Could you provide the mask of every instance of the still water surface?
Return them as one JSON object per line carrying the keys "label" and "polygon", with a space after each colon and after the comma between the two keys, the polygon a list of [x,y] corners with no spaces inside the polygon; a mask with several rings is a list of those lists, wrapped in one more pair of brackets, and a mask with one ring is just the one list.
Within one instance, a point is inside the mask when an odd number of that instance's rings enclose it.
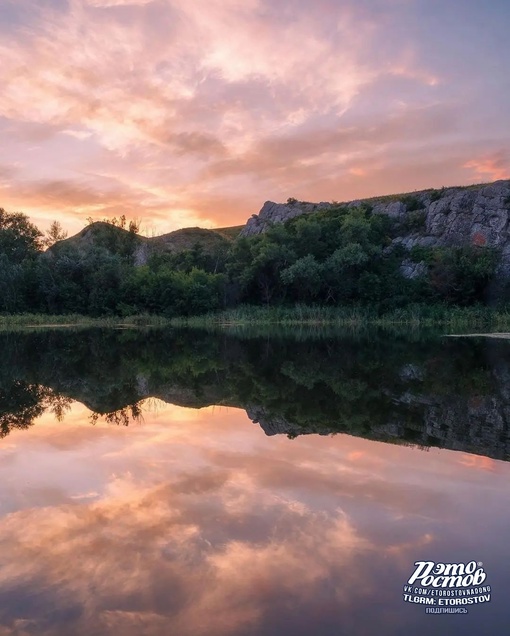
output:
{"label": "still water surface", "polygon": [[[92,331],[9,334],[0,337],[0,635],[151,635],[202,636],[351,635],[508,634],[510,463],[510,346],[500,341],[369,335],[319,338],[273,337],[258,338],[173,332]],[[419,559],[441,562],[483,562],[492,602],[470,607],[468,615],[426,615],[424,607],[402,602],[403,587]]]}

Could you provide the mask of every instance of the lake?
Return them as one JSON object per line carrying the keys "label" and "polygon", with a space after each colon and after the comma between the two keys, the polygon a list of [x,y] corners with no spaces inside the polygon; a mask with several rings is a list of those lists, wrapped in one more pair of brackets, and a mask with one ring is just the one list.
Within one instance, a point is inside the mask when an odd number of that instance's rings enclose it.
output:
{"label": "lake", "polygon": [[[291,636],[491,634],[507,634],[510,548],[510,342],[498,339],[445,337],[439,334],[276,332],[272,333],[110,329],[52,330],[0,333],[0,636],[61,635]],[[454,564],[455,585],[439,580],[442,564]],[[430,585],[417,562],[434,564]],[[418,566],[424,575],[405,589]]]}

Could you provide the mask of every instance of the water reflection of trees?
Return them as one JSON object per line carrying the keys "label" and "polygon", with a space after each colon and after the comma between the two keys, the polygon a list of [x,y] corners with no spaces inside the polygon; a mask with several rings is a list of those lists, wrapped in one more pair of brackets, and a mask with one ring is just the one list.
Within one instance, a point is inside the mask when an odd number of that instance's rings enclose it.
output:
{"label": "water reflection of trees", "polygon": [[89,421],[94,425],[102,419],[108,424],[128,426],[132,422],[139,423],[143,422],[143,414],[142,405],[143,401],[141,401],[127,406],[121,409],[103,414],[94,412],[89,416]]}
{"label": "water reflection of trees", "polygon": [[[65,418],[66,413],[70,411],[73,402],[72,398],[56,392],[51,388],[36,384],[30,384],[22,380],[13,382],[9,388],[0,388],[0,438],[6,437],[13,429],[26,429],[33,425],[36,419],[45,413],[52,414],[57,422],[62,422]],[[89,418],[90,422],[94,425],[101,420],[108,424],[128,426],[132,422],[139,423],[143,421],[142,400],[119,409],[104,413],[92,412]]]}
{"label": "water reflection of trees", "polygon": [[42,332],[0,336],[0,425],[3,437],[13,428],[26,428],[46,410],[62,420],[72,399],[83,403],[91,410],[90,423],[104,422],[123,426],[140,421],[149,397],[191,408],[219,404],[242,407],[268,434],[284,433],[291,437],[305,433],[345,432],[366,437],[420,445],[459,445],[466,450],[480,448],[504,458],[509,440],[510,397],[505,398],[510,380],[510,366],[506,343],[439,338],[423,339],[412,334],[389,338],[384,334],[366,334],[308,339],[289,337],[283,332],[271,337],[253,337],[248,333],[235,336],[200,332],[87,330],[78,332]]}
{"label": "water reflection of trees", "polygon": [[19,379],[7,388],[0,387],[0,437],[5,437],[14,429],[25,429],[30,427],[37,418],[47,411],[52,412],[58,421],[62,421],[72,402],[72,399],[57,393],[51,388],[36,384],[31,384]]}

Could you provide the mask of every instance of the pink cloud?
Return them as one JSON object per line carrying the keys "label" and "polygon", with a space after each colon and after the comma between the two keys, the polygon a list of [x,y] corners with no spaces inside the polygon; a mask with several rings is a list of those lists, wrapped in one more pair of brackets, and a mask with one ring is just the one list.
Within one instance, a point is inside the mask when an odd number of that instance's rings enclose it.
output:
{"label": "pink cloud", "polygon": [[463,167],[472,170],[476,175],[493,180],[506,179],[510,178],[510,162],[505,151],[500,151],[490,155],[486,155],[476,159],[473,159],[463,164]]}
{"label": "pink cloud", "polygon": [[[407,168],[409,155],[422,160],[424,176],[432,153],[461,142],[459,104],[447,94],[441,101],[438,90],[449,90],[439,70],[424,62],[412,36],[391,37],[405,2],[385,3],[385,9],[367,2],[273,3],[263,0],[70,0],[66,12],[24,0],[27,19],[20,27],[0,32],[2,99],[0,103],[0,124],[6,124],[9,162],[18,164],[17,173],[3,180],[0,205],[20,209],[45,223],[56,217],[74,232],[86,216],[125,213],[148,217],[163,233],[182,225],[220,225],[243,223],[267,198],[346,199],[377,193],[374,188],[412,189]],[[497,160],[473,164],[467,154],[459,161],[475,173],[498,179],[506,167]],[[444,161],[446,183],[468,178],[455,162]],[[401,165],[401,177],[394,176],[394,163]]]}

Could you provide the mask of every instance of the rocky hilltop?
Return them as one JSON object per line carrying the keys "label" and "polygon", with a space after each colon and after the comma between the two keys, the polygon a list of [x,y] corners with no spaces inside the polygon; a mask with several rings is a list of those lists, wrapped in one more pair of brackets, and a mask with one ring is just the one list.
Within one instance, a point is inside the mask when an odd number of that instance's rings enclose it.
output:
{"label": "rocky hilltop", "polygon": [[[274,224],[285,222],[300,215],[317,213],[339,205],[350,207],[369,206],[373,213],[387,215],[401,222],[402,232],[394,241],[409,249],[414,246],[432,247],[459,246],[470,244],[496,247],[502,250],[498,275],[510,277],[510,180],[503,180],[492,183],[474,186],[445,188],[438,190],[431,189],[418,192],[337,203],[311,203],[289,199],[285,205],[267,201],[257,215],[253,215],[241,231],[241,236],[253,236],[264,232]],[[403,262],[403,273],[409,277],[419,275],[419,269]]]}

